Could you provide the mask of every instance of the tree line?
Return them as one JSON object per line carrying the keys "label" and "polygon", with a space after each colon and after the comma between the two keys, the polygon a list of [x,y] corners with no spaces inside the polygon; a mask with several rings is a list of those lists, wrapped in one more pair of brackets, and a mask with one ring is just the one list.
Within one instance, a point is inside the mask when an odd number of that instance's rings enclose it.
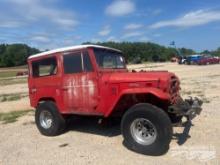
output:
{"label": "tree line", "polygon": [[0,67],[5,67],[18,66],[26,64],[26,61],[29,56],[33,54],[39,53],[40,51],[38,49],[27,46],[29,45],[23,44],[0,44]]}
{"label": "tree line", "polygon": [[[194,50],[185,48],[180,48],[176,49],[172,47],[168,47],[162,46],[161,45],[149,42],[101,42],[93,43],[88,42],[82,44],[93,44],[111,47],[113,48],[122,50],[122,51],[128,62],[132,62],[137,58],[141,61],[166,61],[170,60],[171,57],[178,56],[179,53],[183,56],[191,55],[196,53]],[[29,46],[25,44],[0,44],[0,67],[6,67],[17,66],[26,64],[26,61],[29,56],[40,52],[41,51],[37,49]],[[200,53],[207,54],[211,54],[215,56],[220,56],[220,48],[218,48],[218,49],[214,51],[210,51],[206,50]]]}
{"label": "tree line", "polygon": [[138,58],[142,61],[167,61],[171,59],[171,57],[178,56],[180,51],[183,56],[191,55],[196,53],[194,50],[185,48],[181,48],[177,50],[177,49],[170,47],[161,46],[161,45],[149,42],[102,42],[92,43],[88,42],[83,44],[93,44],[105,46],[110,47],[117,49],[122,50],[123,53],[128,61],[129,62],[131,62],[137,58]]}

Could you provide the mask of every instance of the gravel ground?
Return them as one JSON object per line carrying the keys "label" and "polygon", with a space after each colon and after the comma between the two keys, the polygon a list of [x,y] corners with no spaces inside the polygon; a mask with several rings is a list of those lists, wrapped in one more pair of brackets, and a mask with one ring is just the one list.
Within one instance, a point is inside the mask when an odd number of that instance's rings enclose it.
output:
{"label": "gravel ground", "polygon": [[[107,128],[97,124],[96,120],[86,118],[73,120],[66,133],[57,137],[46,137],[39,134],[34,122],[34,113],[31,112],[27,115],[20,118],[17,122],[8,124],[0,124],[0,165],[7,165],[58,164],[133,164],[156,164],[176,164],[212,164],[216,165],[220,164],[220,143],[219,139],[220,135],[220,100],[220,65],[198,66],[182,66],[175,64],[168,63],[160,64],[134,65],[128,67],[150,70],[168,70],[174,72],[180,77],[182,85],[182,93],[185,98],[188,95],[199,96],[205,101],[201,115],[194,119],[189,134],[181,134],[184,128],[180,127],[174,129],[175,138],[171,142],[169,151],[165,155],[156,157],[148,156],[137,154],[126,149],[123,145],[123,139],[120,133],[119,125]],[[28,98],[24,98],[20,101],[0,102],[0,112],[7,112],[15,110],[22,110],[30,108]],[[22,92],[27,91],[27,84],[17,84],[17,85],[0,86],[0,94]]]}

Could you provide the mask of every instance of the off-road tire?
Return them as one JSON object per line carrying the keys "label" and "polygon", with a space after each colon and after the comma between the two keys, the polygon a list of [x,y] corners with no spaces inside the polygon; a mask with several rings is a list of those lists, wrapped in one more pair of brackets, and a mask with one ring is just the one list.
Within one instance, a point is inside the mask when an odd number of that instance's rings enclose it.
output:
{"label": "off-road tire", "polygon": [[[35,114],[35,120],[37,127],[41,134],[45,135],[46,136],[56,136],[62,134],[65,129],[65,127],[66,123],[64,118],[59,112],[57,107],[55,103],[51,101],[47,101],[42,103],[41,103],[37,106]],[[40,116],[43,111],[47,113],[51,114],[52,123],[50,127],[46,129],[46,128],[43,127],[40,121]]]}
{"label": "off-road tire", "polygon": [[[129,149],[136,152],[148,155],[161,155],[167,152],[172,136],[173,131],[170,119],[166,113],[164,111],[157,107],[150,104],[144,103],[139,103],[130,108],[123,116],[121,123],[121,128],[122,134],[124,138],[124,145]],[[143,118],[149,121],[153,124],[156,129],[157,134],[156,138],[152,144],[146,145],[141,144],[136,141],[133,137],[131,132],[131,126],[134,120],[139,119],[139,118]]]}

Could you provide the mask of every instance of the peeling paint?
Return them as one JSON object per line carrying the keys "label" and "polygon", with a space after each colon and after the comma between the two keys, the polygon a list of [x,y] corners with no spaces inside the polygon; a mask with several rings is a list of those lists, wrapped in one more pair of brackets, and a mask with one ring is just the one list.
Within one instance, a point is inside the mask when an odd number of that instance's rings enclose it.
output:
{"label": "peeling paint", "polygon": [[88,83],[89,91],[89,95],[94,96],[95,90],[95,86],[93,82],[94,81],[89,80]]}

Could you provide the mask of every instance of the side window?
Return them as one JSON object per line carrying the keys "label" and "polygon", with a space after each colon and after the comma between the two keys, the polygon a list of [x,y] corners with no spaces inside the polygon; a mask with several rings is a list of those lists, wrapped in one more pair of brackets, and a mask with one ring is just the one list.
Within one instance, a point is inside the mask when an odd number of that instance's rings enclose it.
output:
{"label": "side window", "polygon": [[92,64],[88,53],[87,51],[85,52],[83,52],[83,57],[84,67],[84,71],[87,72],[92,72],[93,70]]}
{"label": "side window", "polygon": [[82,72],[82,66],[81,53],[79,52],[77,53],[73,53],[66,55],[63,56],[64,74],[65,72],[65,74],[78,73]]}
{"label": "side window", "polygon": [[32,63],[33,77],[37,77],[48,76],[55,75],[57,72],[57,64],[56,57],[49,57],[51,58],[42,59],[44,60],[34,61]]}

